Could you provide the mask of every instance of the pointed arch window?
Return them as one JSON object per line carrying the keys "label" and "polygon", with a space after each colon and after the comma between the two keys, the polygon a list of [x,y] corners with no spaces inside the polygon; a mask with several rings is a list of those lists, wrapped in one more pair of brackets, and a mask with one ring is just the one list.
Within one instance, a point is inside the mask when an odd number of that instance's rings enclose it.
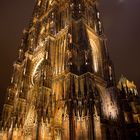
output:
{"label": "pointed arch window", "polygon": [[94,39],[90,39],[90,43],[92,52],[92,56],[94,67],[94,71],[97,72],[98,72],[99,68],[99,50],[96,44],[93,40]]}

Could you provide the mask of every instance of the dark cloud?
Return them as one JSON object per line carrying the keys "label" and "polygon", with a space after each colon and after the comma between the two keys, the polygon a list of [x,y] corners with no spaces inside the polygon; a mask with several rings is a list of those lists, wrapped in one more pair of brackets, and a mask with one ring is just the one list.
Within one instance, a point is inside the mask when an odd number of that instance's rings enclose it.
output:
{"label": "dark cloud", "polygon": [[[140,11],[139,7],[140,3],[140,0],[100,0],[100,8],[101,14],[103,21],[105,33],[108,39],[108,48],[110,52],[110,55],[115,65],[115,69],[117,78],[122,74],[126,75],[130,80],[135,80],[137,84],[140,88],[140,54],[139,56],[140,50],[140,15]],[[0,9],[0,67],[0,94],[2,95],[0,100],[3,102],[3,98],[6,92],[6,87],[8,86],[12,72],[12,64],[16,59],[20,42],[22,30],[27,26],[31,17],[35,0],[16,0],[12,1],[6,0],[1,0]]]}

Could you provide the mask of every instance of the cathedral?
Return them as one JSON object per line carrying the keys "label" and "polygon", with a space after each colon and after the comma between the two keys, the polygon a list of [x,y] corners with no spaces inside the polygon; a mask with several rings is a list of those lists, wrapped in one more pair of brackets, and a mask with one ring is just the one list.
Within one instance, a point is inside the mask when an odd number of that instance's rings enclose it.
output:
{"label": "cathedral", "polygon": [[134,140],[140,138],[140,97],[135,84],[123,76],[119,80],[118,85],[115,79],[115,74],[113,64],[109,56],[106,40],[104,33],[97,0],[36,0],[32,18],[30,22],[29,27],[24,30],[18,57],[13,66],[13,73],[10,85],[7,90],[7,95],[2,114],[2,118],[0,122],[0,140]]}

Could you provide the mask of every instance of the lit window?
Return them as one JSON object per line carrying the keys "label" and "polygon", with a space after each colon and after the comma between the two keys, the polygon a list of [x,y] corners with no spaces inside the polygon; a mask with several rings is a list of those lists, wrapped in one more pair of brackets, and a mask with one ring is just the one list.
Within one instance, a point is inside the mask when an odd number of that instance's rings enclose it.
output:
{"label": "lit window", "polygon": [[41,4],[41,0],[38,1],[38,6],[42,5]]}
{"label": "lit window", "polygon": [[101,13],[97,12],[97,17],[100,18],[100,14]]}
{"label": "lit window", "polygon": [[90,41],[92,51],[92,55],[93,59],[94,67],[95,72],[98,72],[99,67],[98,69],[99,65],[98,63],[99,57],[99,52],[98,48],[95,43],[91,38]]}

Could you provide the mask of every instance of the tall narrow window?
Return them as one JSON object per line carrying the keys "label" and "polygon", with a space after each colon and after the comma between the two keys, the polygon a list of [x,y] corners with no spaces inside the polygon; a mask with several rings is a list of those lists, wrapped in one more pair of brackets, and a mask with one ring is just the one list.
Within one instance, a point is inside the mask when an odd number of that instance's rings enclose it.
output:
{"label": "tall narrow window", "polygon": [[92,55],[94,66],[94,71],[97,72],[98,72],[99,68],[99,50],[95,43],[91,38],[90,41],[92,51]]}

